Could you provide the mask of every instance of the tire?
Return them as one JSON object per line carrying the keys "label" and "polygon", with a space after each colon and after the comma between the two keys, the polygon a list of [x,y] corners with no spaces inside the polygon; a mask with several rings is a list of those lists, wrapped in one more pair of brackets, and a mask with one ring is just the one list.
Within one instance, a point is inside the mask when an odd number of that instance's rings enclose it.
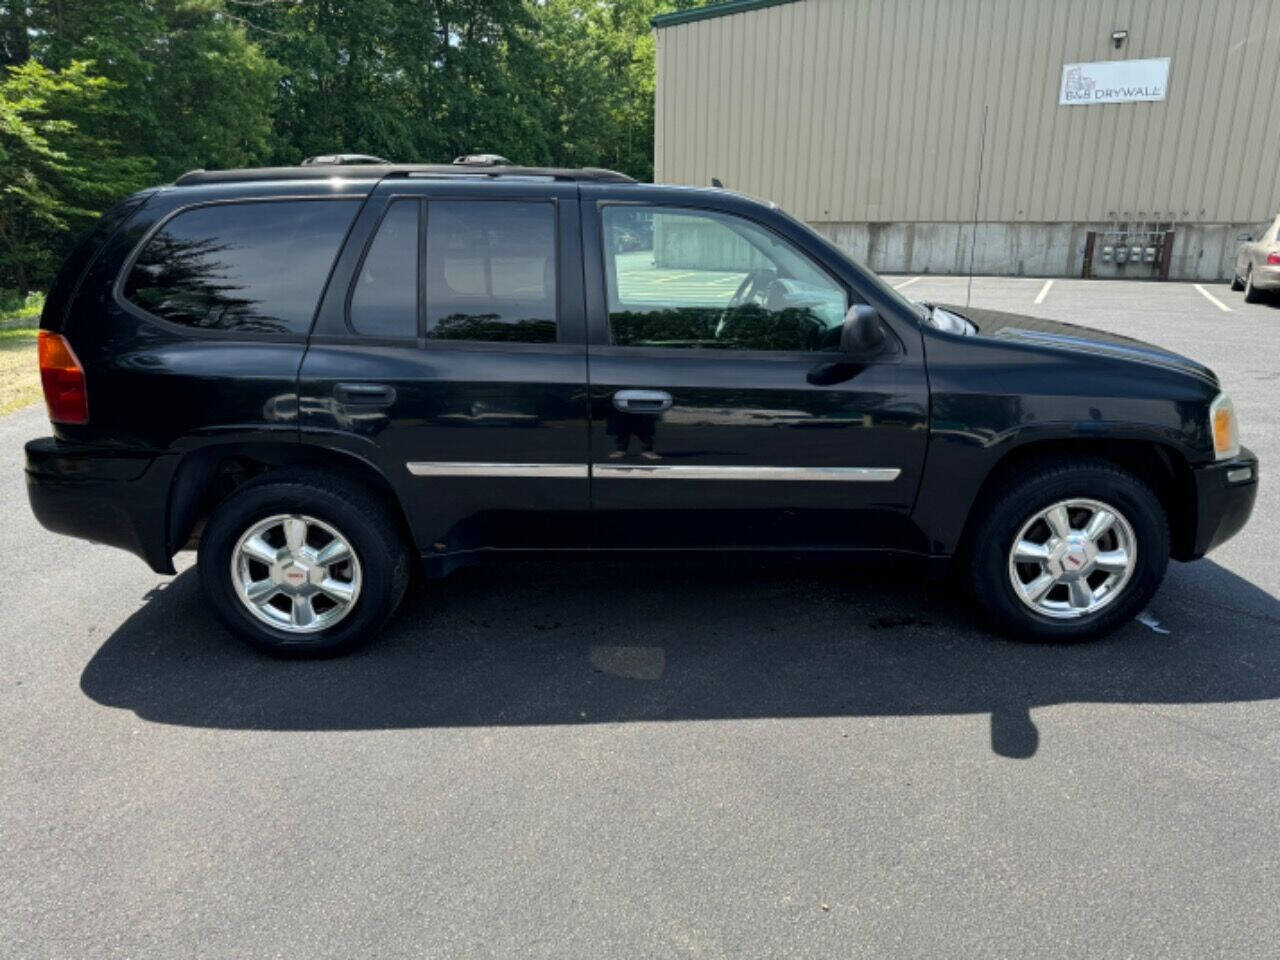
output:
{"label": "tire", "polygon": [[1244,285],[1234,267],[1230,280],[1230,291],[1237,292],[1242,290]]}
{"label": "tire", "polygon": [[[1015,638],[1034,641],[1077,641],[1098,637],[1126,623],[1146,606],[1162,581],[1168,563],[1170,539],[1166,514],[1157,495],[1134,475],[1104,460],[1066,458],[1032,464],[1002,483],[998,496],[986,496],[975,509],[981,510],[967,557],[969,573],[978,604],[998,629]],[[1049,507],[1074,503],[1067,511],[1069,536],[1056,538],[1048,520],[1039,518]],[[1087,525],[1100,510],[1113,514],[1116,520],[1093,543],[1076,527]],[[1024,543],[1050,554],[1046,558],[1023,562],[1014,561],[1014,543]],[[1118,569],[1119,548],[1131,559],[1124,571]],[[1054,582],[1035,602],[1031,598],[1043,588],[1045,575]]]}
{"label": "tire", "polygon": [[1251,267],[1246,276],[1244,283],[1244,293],[1243,298],[1246,303],[1261,303],[1264,299],[1264,295],[1263,291],[1256,287],[1253,282],[1252,272]]}
{"label": "tire", "polygon": [[354,484],[319,470],[293,468],[268,473],[239,487],[213,512],[202,534],[198,554],[198,573],[205,597],[222,623],[249,643],[267,654],[289,657],[318,657],[345,653],[372,639],[396,611],[404,594],[410,571],[410,551],[389,507]]}

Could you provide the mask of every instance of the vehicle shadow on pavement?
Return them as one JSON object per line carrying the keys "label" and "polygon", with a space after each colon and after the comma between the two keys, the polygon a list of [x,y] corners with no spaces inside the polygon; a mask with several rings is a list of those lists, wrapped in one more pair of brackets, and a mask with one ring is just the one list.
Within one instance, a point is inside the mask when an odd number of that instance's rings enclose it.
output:
{"label": "vehicle shadow on pavement", "polygon": [[956,588],[879,568],[833,563],[707,560],[501,563],[461,571],[443,582],[415,581],[403,611],[374,644],[347,657],[313,662],[277,661],[256,653],[225,632],[204,606],[193,569],[148,596],[144,605],[109,637],[84,669],[80,687],[93,700],[162,723],[229,729],[322,730],[824,716],[898,716],[989,713],[992,750],[1005,757],[1028,758],[1039,746],[1031,708],[1066,702],[1133,703],[1219,703],[1280,698],[1280,600],[1211,561],[1173,566],[1152,608],[1168,635],[1134,622],[1106,639],[1083,645],[1028,645],[989,635]]}

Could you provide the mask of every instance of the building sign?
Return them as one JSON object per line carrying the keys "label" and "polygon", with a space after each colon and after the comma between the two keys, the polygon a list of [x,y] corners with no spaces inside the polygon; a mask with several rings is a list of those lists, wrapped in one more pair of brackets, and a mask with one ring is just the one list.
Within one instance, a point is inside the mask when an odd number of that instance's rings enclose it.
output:
{"label": "building sign", "polygon": [[1107,61],[1064,65],[1059,105],[1119,103],[1166,100],[1170,58],[1151,59]]}

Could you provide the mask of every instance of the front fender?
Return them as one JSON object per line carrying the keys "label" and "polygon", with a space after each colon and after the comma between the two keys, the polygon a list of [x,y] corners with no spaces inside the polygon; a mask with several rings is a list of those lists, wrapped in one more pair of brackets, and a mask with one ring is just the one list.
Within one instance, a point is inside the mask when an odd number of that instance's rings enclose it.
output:
{"label": "front fender", "polygon": [[934,554],[951,555],[957,551],[973,506],[1001,464],[1034,450],[1088,453],[1122,461],[1155,453],[1192,466],[1213,460],[1207,413],[1214,386],[1175,370],[976,337],[929,336],[925,340],[931,392],[930,440],[913,519]]}

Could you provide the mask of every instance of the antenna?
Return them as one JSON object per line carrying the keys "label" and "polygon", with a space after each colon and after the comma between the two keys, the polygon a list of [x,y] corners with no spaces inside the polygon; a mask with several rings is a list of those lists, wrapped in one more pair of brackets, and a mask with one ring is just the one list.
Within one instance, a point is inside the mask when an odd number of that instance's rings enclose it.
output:
{"label": "antenna", "polygon": [[966,299],[966,307],[970,306],[974,266],[974,261],[976,245],[976,234],[979,214],[985,146],[985,134],[987,125],[988,105],[984,104],[980,137],[976,193],[973,219]]}

